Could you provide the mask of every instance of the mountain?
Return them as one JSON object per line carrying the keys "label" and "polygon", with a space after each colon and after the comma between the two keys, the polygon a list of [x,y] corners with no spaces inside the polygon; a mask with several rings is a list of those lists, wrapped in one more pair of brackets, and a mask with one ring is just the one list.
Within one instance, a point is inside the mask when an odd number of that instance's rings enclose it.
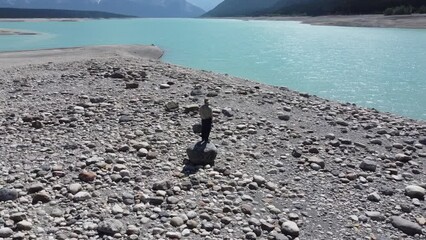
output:
{"label": "mountain", "polygon": [[99,11],[127,15],[142,17],[197,17],[202,15],[205,11],[189,3],[185,0],[0,0],[0,7],[19,8],[44,9],[57,9],[78,10]]}
{"label": "mountain", "polygon": [[186,1],[192,4],[201,8],[206,11],[209,11],[219,5],[224,0],[188,0]]}
{"label": "mountain", "polygon": [[11,8],[0,8],[0,18],[123,18],[130,17],[123,15],[103,12],[95,11],[85,11],[69,10],[47,9],[33,9]]}
{"label": "mountain", "polygon": [[204,15],[208,17],[221,17],[244,16],[277,15],[307,15],[311,16],[326,15],[334,15],[339,14],[343,15],[360,14],[382,14],[386,9],[401,6],[411,6],[415,8],[419,8],[424,5],[426,5],[425,0],[226,0]]}
{"label": "mountain", "polygon": [[247,16],[256,15],[265,12],[279,2],[281,0],[225,0],[216,7],[202,16],[209,17],[219,17],[240,16]]}

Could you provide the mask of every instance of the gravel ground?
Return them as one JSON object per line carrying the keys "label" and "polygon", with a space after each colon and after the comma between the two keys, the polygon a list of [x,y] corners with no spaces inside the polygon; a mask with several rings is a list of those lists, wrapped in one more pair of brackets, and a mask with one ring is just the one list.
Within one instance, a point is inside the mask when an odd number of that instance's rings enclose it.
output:
{"label": "gravel ground", "polygon": [[[85,59],[63,58],[57,62],[3,66],[0,71],[0,238],[11,239],[306,239],[324,239],[426,239],[425,217],[426,159],[426,123],[358,107],[352,104],[341,104],[306,94],[223,75],[171,65],[158,60],[116,55],[112,57],[92,57]],[[193,132],[193,126],[199,123],[198,108],[207,95],[210,99],[215,115],[211,141],[219,151],[214,166],[192,166],[187,164],[186,148],[201,138]]]}

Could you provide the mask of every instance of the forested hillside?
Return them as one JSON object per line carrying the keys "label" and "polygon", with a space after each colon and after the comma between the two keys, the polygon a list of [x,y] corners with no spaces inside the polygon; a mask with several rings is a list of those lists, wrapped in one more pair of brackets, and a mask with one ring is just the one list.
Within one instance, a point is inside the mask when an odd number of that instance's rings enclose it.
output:
{"label": "forested hillside", "polygon": [[281,0],[226,0],[220,4],[215,8],[204,15],[204,16],[209,17],[217,17],[238,16],[244,16],[257,15],[267,11]]}
{"label": "forested hillside", "polygon": [[339,14],[343,15],[364,14],[382,14],[388,8],[392,8],[404,5],[407,6],[411,6],[415,8],[419,8],[423,5],[426,5],[426,0],[314,0],[296,1],[292,0],[290,1],[286,0],[282,1],[272,8],[272,14],[295,15],[334,15]]}
{"label": "forested hillside", "polygon": [[0,8],[15,8],[38,9],[60,9],[84,11],[98,11],[142,17],[198,17],[205,13],[204,10],[189,3],[185,0],[0,0]]}
{"label": "forested hillside", "polygon": [[413,12],[419,12],[422,6],[426,6],[426,0],[274,0],[248,0],[226,0],[214,9],[206,14],[205,16],[219,17],[236,16],[248,16],[271,15],[307,15],[311,16],[326,15],[331,15],[376,14],[382,14],[389,8],[396,8],[402,6],[406,6],[411,8]]}

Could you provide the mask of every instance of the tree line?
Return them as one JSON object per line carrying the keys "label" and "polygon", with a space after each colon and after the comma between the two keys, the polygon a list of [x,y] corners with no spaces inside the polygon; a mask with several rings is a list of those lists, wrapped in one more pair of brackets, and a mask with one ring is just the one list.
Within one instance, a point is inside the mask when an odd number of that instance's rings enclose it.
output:
{"label": "tree line", "polygon": [[226,0],[211,11],[205,14],[205,16],[221,17],[234,16],[254,16],[277,15],[306,15],[310,16],[329,15],[346,15],[369,14],[383,14],[390,15],[399,14],[426,13],[426,4],[425,0]]}
{"label": "tree line", "polygon": [[344,15],[367,14],[381,14],[386,13],[390,14],[392,9],[392,14],[396,14],[408,12],[412,13],[419,12],[423,12],[426,7],[425,0],[282,0],[271,9],[273,14],[288,15],[307,15],[311,16],[326,15]]}

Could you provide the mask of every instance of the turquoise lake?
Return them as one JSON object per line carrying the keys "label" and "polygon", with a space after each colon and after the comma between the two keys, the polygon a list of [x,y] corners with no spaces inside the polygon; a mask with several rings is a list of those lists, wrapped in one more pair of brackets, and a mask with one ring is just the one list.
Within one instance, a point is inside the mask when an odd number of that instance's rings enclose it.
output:
{"label": "turquoise lake", "polygon": [[0,28],[7,28],[34,31],[42,34],[34,36],[0,36],[0,51],[24,50],[95,45],[124,44],[156,44],[166,51],[164,61],[193,68],[225,73],[272,85],[284,86],[297,91],[306,92],[337,101],[355,103],[360,106],[369,107],[413,118],[426,120],[426,30],[339,27],[306,25],[295,22],[273,21],[253,21],[206,19],[128,19],[124,20],[93,20],[77,22],[0,22]]}

